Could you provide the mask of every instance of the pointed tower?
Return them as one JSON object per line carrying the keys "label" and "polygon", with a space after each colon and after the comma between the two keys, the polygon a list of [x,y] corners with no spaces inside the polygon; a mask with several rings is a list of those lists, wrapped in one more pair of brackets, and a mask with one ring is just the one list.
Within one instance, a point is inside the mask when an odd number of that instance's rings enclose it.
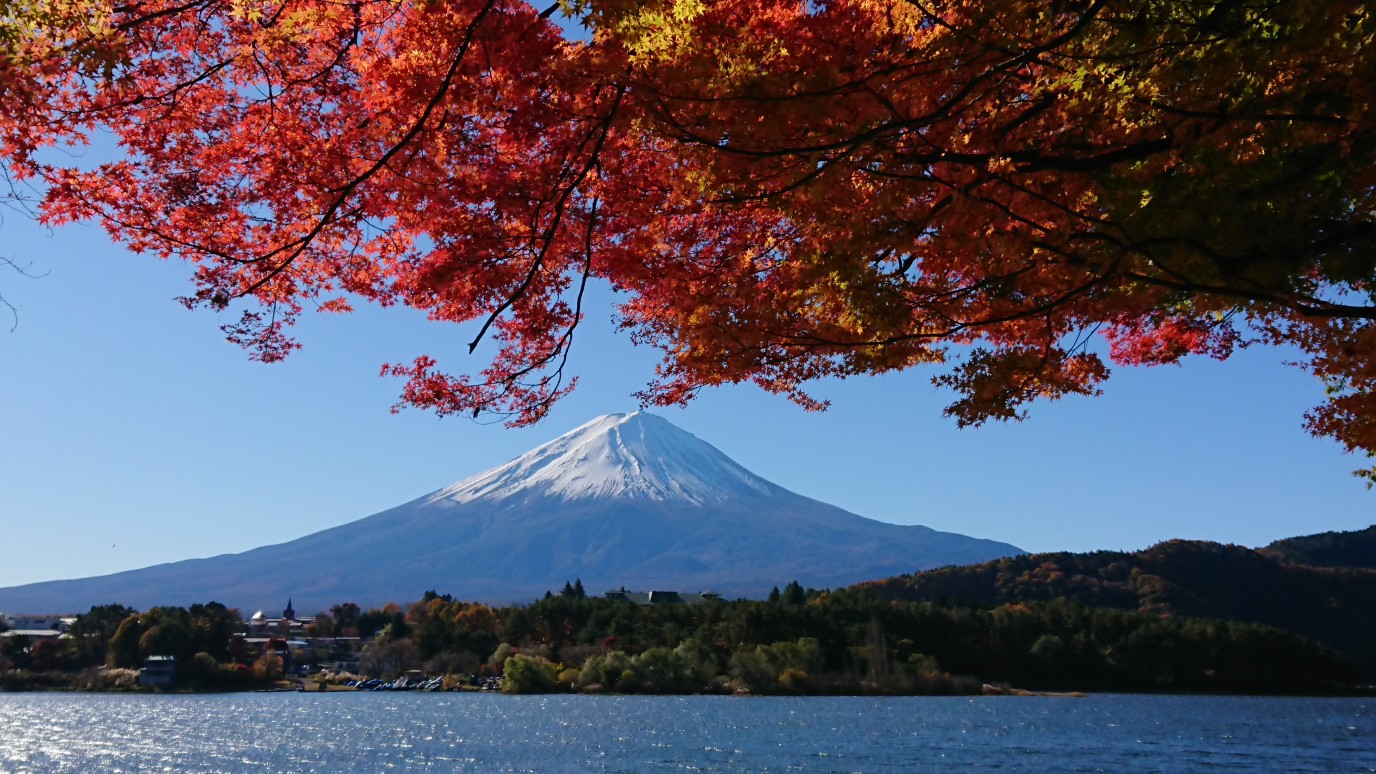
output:
{"label": "pointed tower", "polygon": [[289,597],[288,603],[282,614],[283,621],[290,621],[295,620],[295,611],[294,611],[291,598]]}

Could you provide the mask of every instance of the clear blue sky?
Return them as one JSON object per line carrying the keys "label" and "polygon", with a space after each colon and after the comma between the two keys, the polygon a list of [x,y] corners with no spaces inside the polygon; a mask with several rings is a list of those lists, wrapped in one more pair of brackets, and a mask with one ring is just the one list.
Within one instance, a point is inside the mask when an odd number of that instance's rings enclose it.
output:
{"label": "clear blue sky", "polygon": [[[213,314],[187,311],[171,299],[188,291],[185,267],[125,253],[93,226],[47,232],[8,211],[0,228],[0,254],[32,263],[45,277],[29,281],[0,270],[0,293],[20,307],[17,330],[0,319],[0,358],[4,371],[0,424],[4,464],[0,466],[0,586],[100,574],[281,542],[372,514],[501,463],[599,414],[631,409],[657,358],[611,331],[609,294],[601,291],[575,346],[573,366],[584,382],[542,425],[519,431],[419,413],[388,414],[401,383],[376,376],[380,364],[430,352],[455,368],[483,363],[464,354],[465,332],[401,309],[309,318],[299,330],[306,348],[281,365],[259,365],[222,340]],[[1199,538],[1256,546],[1284,536],[1371,525],[1376,497],[1349,473],[1362,461],[1302,432],[1302,412],[1323,397],[1316,379],[1282,364],[1283,352],[1257,349],[1223,364],[1200,359],[1178,368],[1120,369],[1101,398],[1037,405],[1028,422],[960,431],[939,416],[949,397],[930,386],[931,371],[825,383],[815,392],[834,403],[830,411],[814,415],[747,385],[708,392],[687,409],[657,411],[781,486],[873,518],[1007,541],[1032,551],[1137,549],[1171,537]]]}

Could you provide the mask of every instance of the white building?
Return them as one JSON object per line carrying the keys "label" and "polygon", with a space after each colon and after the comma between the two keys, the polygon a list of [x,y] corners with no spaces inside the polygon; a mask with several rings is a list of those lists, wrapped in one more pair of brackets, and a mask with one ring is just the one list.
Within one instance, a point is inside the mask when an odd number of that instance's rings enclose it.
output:
{"label": "white building", "polygon": [[17,630],[50,630],[59,633],[66,633],[76,621],[76,617],[59,615],[20,615],[7,618],[7,624],[9,628]]}

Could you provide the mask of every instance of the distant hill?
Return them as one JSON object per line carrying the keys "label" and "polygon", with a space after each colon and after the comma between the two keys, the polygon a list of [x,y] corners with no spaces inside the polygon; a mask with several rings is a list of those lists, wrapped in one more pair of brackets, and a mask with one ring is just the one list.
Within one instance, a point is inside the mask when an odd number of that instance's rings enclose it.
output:
{"label": "distant hill", "polygon": [[1278,540],[1258,551],[1284,562],[1320,567],[1376,568],[1376,524],[1365,529],[1346,532],[1327,532],[1306,536]]}
{"label": "distant hill", "polygon": [[97,604],[118,603],[140,608],[216,601],[245,610],[276,609],[290,598],[307,615],[347,600],[366,606],[414,600],[427,589],[444,588],[469,601],[528,602],[576,577],[594,594],[622,586],[638,590],[715,591],[727,596],[764,596],[772,586],[794,579],[809,586],[832,587],[919,569],[1022,553],[1016,546],[912,525],[898,525],[871,520],[783,489],[743,468],[714,447],[657,416],[638,412],[600,417],[501,466],[383,512],[286,543],[235,554],[155,566],[97,578],[54,581],[0,589],[0,611],[80,611]]}
{"label": "distant hill", "polygon": [[1376,570],[1360,568],[1327,568],[1285,563],[1260,552],[1234,545],[1174,540],[1137,552],[1053,553],[1022,555],[969,566],[936,569],[858,585],[888,598],[990,607],[1013,603],[1065,599],[1089,606],[1141,611],[1164,616],[1197,616],[1266,624],[1310,637],[1348,655],[1369,681],[1376,678]]}

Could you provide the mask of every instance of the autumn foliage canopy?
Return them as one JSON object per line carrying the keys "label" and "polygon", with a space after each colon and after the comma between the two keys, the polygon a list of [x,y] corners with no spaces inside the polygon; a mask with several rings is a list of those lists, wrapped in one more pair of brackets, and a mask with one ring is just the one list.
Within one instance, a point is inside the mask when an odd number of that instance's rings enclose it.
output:
{"label": "autumn foliage canopy", "polygon": [[[573,383],[564,373],[587,282],[601,279],[620,292],[619,321],[635,340],[660,348],[665,358],[642,397],[650,403],[683,403],[704,386],[748,380],[810,406],[809,380],[942,364],[935,379],[958,396],[947,412],[963,424],[1018,417],[1031,399],[1097,393],[1108,364],[1163,364],[1197,353],[1220,358],[1247,344],[1292,344],[1330,396],[1307,416],[1310,428],[1363,452],[1376,449],[1376,221],[1375,17],[1364,0],[830,0],[569,0],[545,9],[514,0],[184,0],[0,0],[0,147],[9,175],[43,182],[47,221],[97,220],[130,248],[195,264],[195,287],[186,302],[236,314],[226,333],[265,361],[289,354],[291,322],[305,310],[346,311],[359,301],[412,306],[441,321],[467,321],[500,348],[479,374],[456,377],[429,356],[383,369],[406,380],[402,402],[440,412],[501,413],[518,423],[537,420]],[[65,165],[42,148],[112,131],[126,153],[94,170]],[[588,31],[570,37],[556,21]]]}

